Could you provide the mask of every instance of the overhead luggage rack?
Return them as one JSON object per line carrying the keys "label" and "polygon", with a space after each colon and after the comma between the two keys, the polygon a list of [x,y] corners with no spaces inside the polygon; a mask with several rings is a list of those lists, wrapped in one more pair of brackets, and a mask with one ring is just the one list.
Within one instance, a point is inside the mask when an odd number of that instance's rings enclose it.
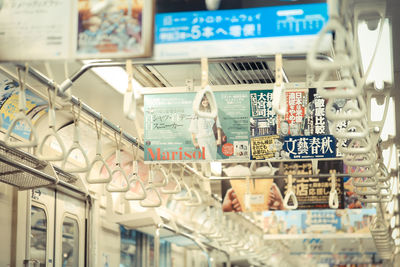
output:
{"label": "overhead luggage rack", "polygon": [[0,141],[0,181],[17,187],[20,190],[24,190],[48,186],[52,184],[56,184],[58,180],[52,174],[52,168],[47,162],[39,160],[25,152],[19,150],[8,146],[2,141]]}
{"label": "overhead luggage rack", "polygon": [[58,187],[58,189],[63,188],[67,188],[81,195],[86,196],[88,195],[88,192],[84,184],[81,179],[77,176],[64,171],[58,167],[54,166],[53,167],[56,176],[58,177],[58,181],[57,185],[61,185],[63,187]]}

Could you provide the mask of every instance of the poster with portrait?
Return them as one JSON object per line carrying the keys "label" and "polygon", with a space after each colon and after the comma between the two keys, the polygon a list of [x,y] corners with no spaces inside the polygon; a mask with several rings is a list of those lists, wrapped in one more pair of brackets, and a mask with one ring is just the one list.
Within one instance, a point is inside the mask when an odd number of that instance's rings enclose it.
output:
{"label": "poster with portrait", "polygon": [[78,0],[78,14],[77,37],[76,54],[78,58],[108,58],[123,57],[127,58],[151,56],[153,27],[153,1],[135,0],[122,0],[112,1],[90,0]]}
{"label": "poster with portrait", "polygon": [[[193,103],[196,93],[163,94],[145,95],[144,100],[144,125],[145,161],[179,162],[186,161],[190,162],[223,160],[248,160],[250,156],[249,129],[249,95],[247,91],[238,91],[234,92],[214,92],[215,99],[218,109],[218,115],[213,118],[200,117],[195,115],[193,109]],[[200,104],[206,109],[210,107],[208,99],[203,99]],[[220,131],[220,139],[218,136],[218,131]]]}

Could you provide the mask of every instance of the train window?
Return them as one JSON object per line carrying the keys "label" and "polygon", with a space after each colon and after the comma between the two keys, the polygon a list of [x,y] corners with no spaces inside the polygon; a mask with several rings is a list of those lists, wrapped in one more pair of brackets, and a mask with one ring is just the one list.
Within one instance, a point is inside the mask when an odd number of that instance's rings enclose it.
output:
{"label": "train window", "polygon": [[78,266],[79,262],[79,239],[78,222],[74,219],[67,217],[65,217],[62,227],[62,257],[63,267],[71,267]]}
{"label": "train window", "polygon": [[40,267],[46,266],[46,259],[47,237],[47,218],[44,209],[38,207],[32,206],[31,213],[31,233],[30,248],[31,258],[39,260],[40,264]]}
{"label": "train window", "polygon": [[121,243],[120,260],[121,258],[120,266],[123,267],[135,266],[136,243],[137,233],[135,230],[129,230],[122,226],[120,226],[121,238]]}

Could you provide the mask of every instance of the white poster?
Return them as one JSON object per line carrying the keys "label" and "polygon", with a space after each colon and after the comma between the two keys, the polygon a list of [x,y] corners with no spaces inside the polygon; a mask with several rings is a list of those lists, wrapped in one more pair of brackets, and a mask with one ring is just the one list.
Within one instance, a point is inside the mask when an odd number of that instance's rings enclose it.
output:
{"label": "white poster", "polygon": [[23,60],[68,59],[72,47],[70,38],[73,25],[72,15],[72,11],[76,5],[74,1],[58,0],[4,0],[3,4],[0,8],[0,61]]}

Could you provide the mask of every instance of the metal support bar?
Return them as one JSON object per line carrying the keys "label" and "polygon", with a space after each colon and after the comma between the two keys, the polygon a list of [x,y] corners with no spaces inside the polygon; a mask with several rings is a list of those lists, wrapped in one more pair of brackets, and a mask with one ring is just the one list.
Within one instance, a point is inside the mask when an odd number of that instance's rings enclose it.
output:
{"label": "metal support bar", "polygon": [[[293,179],[294,178],[328,178],[332,176],[329,174],[292,174]],[[288,175],[260,175],[252,175],[251,174],[250,179],[273,179],[277,178],[279,179],[283,179],[288,177]],[[226,180],[245,179],[249,176],[226,176],[222,177],[212,176],[208,178],[211,180]],[[336,177],[351,177],[351,175],[342,173],[340,174],[336,174]]]}
{"label": "metal support bar", "polygon": [[[92,117],[100,121],[103,119],[103,123],[115,132],[120,133],[120,128],[107,119],[102,117],[100,113],[96,111],[86,104],[82,102],[76,97],[72,96],[70,100],[74,105],[81,106],[82,110]],[[29,73],[37,80],[43,84],[54,90],[57,86],[60,86],[48,78],[37,70],[29,66]],[[139,144],[137,139],[128,134],[123,132],[122,134],[123,138],[138,147],[142,150],[144,150],[143,144]],[[78,79],[86,70],[91,68],[97,64],[88,64],[86,68],[78,75],[73,75],[73,79]],[[58,96],[63,97],[67,96],[60,90],[58,90]],[[15,64],[24,71],[26,67],[20,64]],[[121,62],[117,64],[122,64]]]}

